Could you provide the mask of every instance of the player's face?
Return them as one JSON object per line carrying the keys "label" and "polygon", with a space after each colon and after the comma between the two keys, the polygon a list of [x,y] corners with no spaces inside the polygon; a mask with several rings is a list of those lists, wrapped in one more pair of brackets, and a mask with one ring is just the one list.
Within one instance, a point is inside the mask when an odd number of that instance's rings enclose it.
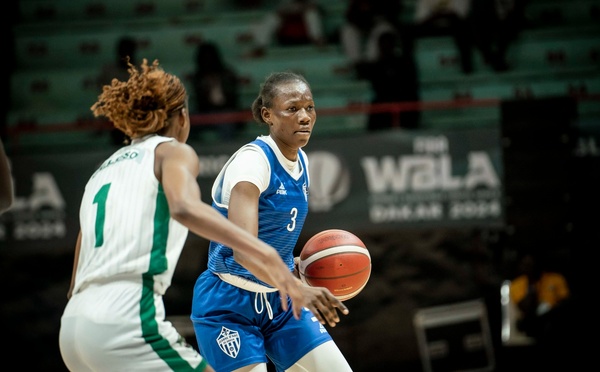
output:
{"label": "player's face", "polygon": [[281,150],[286,157],[291,160],[296,160],[297,150],[307,144],[310,138],[316,119],[316,111],[314,106],[314,102],[311,90],[306,84],[300,81],[295,81],[280,85],[278,95],[273,101],[273,107],[269,109],[263,108],[263,117],[270,126],[270,133]]}

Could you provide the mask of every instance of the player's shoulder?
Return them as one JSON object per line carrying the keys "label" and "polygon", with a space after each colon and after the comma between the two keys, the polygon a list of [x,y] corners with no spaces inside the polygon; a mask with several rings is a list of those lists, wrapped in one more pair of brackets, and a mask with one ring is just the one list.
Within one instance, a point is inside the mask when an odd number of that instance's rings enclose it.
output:
{"label": "player's shoulder", "polygon": [[163,138],[163,141],[157,141],[155,150],[158,155],[170,155],[189,156],[193,156],[197,157],[196,150],[190,145],[186,143],[180,142],[173,138]]}

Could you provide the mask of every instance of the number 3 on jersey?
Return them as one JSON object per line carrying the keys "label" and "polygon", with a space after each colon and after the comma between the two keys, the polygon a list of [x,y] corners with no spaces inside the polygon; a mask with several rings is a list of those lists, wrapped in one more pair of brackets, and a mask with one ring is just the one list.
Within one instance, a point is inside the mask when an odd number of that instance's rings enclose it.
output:
{"label": "number 3 on jersey", "polygon": [[287,230],[291,232],[292,231],[295,229],[296,225],[296,221],[298,212],[297,208],[294,207],[290,212],[291,217],[291,221],[287,226]]}

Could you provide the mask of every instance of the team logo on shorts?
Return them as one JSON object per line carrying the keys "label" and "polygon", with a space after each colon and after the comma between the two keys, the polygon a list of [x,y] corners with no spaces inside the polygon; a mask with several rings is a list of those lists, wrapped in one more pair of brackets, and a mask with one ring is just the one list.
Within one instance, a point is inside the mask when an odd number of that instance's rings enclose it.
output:
{"label": "team logo on shorts", "polygon": [[220,334],[216,340],[220,348],[224,353],[233,358],[236,358],[239,352],[240,346],[240,341],[239,332],[231,330],[223,326]]}

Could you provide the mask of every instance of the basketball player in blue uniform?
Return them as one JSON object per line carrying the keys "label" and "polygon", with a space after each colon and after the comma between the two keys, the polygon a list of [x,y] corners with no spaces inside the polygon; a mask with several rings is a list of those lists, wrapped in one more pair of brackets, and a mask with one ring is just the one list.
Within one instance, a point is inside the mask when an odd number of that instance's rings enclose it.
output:
{"label": "basketball player in blue uniform", "polygon": [[[238,263],[244,260],[242,252],[234,252],[226,245],[212,241],[209,248],[208,269],[199,276],[194,288],[191,316],[200,352],[217,371],[240,371],[267,372],[268,357],[279,371],[344,372],[352,369],[323,325],[335,326],[340,320],[338,311],[347,315],[348,309],[325,288],[303,287],[307,305],[298,321],[289,310],[282,309],[280,298],[270,282],[259,279]],[[251,108],[256,122],[269,126],[269,135],[261,136],[240,148],[227,162],[215,180],[212,191],[213,207],[233,222],[276,248],[291,272],[295,271],[293,252],[308,212],[308,195],[310,182],[307,157],[302,149],[308,142],[316,120],[316,114],[311,88],[303,76],[289,72],[277,72],[268,76]]]}
{"label": "basketball player in blue uniform", "polygon": [[194,348],[187,344],[170,322],[165,320],[163,296],[169,287],[189,230],[201,236],[235,246],[235,251],[244,252],[244,265],[267,281],[275,280],[282,296],[281,304],[299,318],[303,312],[305,293],[277,251],[227,219],[201,200],[197,179],[200,169],[199,160],[193,148],[186,144],[190,130],[186,90],[179,78],[166,72],[155,62],[149,65],[144,58],[140,71],[130,64],[130,78],[126,81],[113,80],[103,90],[92,110],[96,116],[104,116],[131,139],[131,144],[121,148],[104,161],[87,182],[80,207],[80,232],[76,243],[73,275],[68,295],[69,299],[62,316],[59,338],[60,352],[67,368],[72,371],[214,371]]}

